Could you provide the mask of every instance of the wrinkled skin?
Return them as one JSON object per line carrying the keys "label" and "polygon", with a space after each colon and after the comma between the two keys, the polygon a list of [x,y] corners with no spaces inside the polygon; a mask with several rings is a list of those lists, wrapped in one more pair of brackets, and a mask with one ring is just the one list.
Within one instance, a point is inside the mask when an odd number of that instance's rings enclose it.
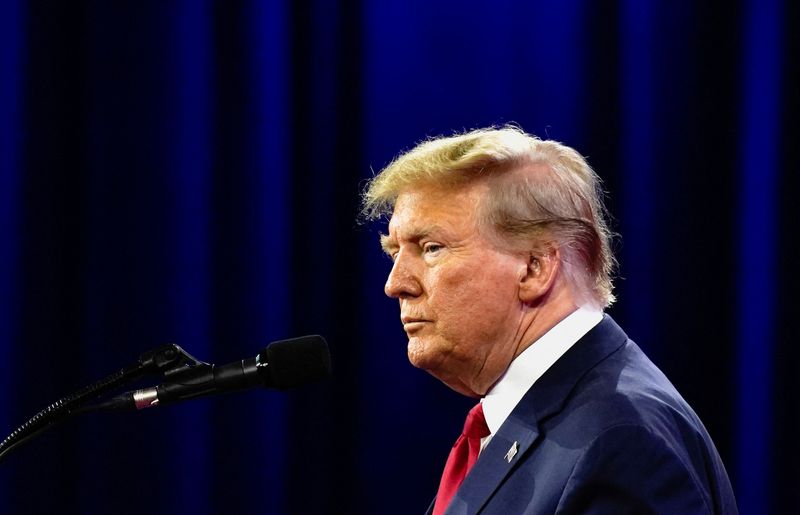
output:
{"label": "wrinkled skin", "polygon": [[[568,309],[553,321],[548,309],[542,316],[542,299],[552,293],[558,270],[557,261],[539,261],[530,255],[502,248],[495,239],[479,228],[475,212],[488,186],[479,182],[454,190],[445,191],[428,185],[403,191],[397,199],[389,225],[389,235],[383,238],[382,245],[395,262],[385,285],[385,294],[399,300],[402,322],[409,339],[408,356],[412,364],[427,371],[460,393],[475,397],[484,395],[503,373],[514,358],[575,306]],[[561,303],[561,295],[552,298]]]}

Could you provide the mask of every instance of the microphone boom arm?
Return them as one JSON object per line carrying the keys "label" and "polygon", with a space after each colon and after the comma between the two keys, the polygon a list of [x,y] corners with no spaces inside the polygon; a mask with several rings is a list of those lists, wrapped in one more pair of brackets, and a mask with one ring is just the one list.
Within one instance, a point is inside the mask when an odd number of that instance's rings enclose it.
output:
{"label": "microphone boom arm", "polygon": [[[199,361],[175,344],[169,344],[142,354],[137,362],[81,390],[50,405],[23,424],[0,443],[0,462],[14,449],[57,424],[76,414],[102,410],[141,409],[221,393],[237,391],[255,387],[264,387],[284,390],[318,381],[331,375],[330,354],[325,339],[317,334],[273,342],[255,357],[218,366]],[[102,401],[95,402],[100,396],[145,376],[163,374],[164,382],[158,386],[130,392]]]}
{"label": "microphone boom arm", "polygon": [[0,443],[0,463],[9,452],[75,414],[90,410],[81,410],[86,403],[95,399],[104,394],[148,375],[175,373],[193,367],[210,365],[197,360],[176,344],[168,344],[142,354],[136,362],[74,393],[55,402],[39,412],[15,430]]}

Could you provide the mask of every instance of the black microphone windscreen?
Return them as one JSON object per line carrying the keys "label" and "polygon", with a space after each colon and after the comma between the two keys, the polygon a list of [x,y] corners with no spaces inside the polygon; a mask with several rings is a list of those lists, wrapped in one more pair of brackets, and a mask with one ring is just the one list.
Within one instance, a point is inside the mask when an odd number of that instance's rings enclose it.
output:
{"label": "black microphone windscreen", "polygon": [[259,354],[259,362],[267,364],[267,371],[270,377],[270,386],[279,390],[292,388],[319,381],[330,376],[331,372],[331,360],[327,344],[324,338],[318,335],[312,335],[273,342]]}

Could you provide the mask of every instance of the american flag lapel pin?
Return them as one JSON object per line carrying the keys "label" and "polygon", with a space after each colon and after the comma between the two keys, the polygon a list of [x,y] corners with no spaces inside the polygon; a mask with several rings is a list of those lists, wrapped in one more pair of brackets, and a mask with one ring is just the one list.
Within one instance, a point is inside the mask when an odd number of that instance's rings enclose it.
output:
{"label": "american flag lapel pin", "polygon": [[519,444],[516,440],[514,442],[510,448],[505,456],[506,461],[510,464],[512,460],[517,453],[519,448]]}

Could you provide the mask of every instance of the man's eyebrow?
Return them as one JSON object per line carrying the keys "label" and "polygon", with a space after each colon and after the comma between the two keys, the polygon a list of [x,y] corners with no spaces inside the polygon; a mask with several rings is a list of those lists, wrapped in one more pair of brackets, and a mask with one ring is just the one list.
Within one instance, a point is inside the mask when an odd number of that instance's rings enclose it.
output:
{"label": "man's eyebrow", "polygon": [[431,224],[426,226],[420,227],[409,232],[408,237],[409,241],[418,241],[427,237],[434,233],[441,234],[443,233],[443,229],[439,226],[435,224]]}
{"label": "man's eyebrow", "polygon": [[[432,234],[437,232],[441,233],[443,230],[440,226],[433,224],[410,231],[406,236],[409,241],[416,242]],[[380,243],[383,250],[386,254],[391,254],[391,251],[396,250],[399,246],[398,242],[391,236],[383,233],[380,237]]]}
{"label": "man's eyebrow", "polygon": [[380,234],[380,244],[383,251],[387,254],[391,254],[391,251],[395,250],[398,246],[395,240],[390,235],[384,234]]}

